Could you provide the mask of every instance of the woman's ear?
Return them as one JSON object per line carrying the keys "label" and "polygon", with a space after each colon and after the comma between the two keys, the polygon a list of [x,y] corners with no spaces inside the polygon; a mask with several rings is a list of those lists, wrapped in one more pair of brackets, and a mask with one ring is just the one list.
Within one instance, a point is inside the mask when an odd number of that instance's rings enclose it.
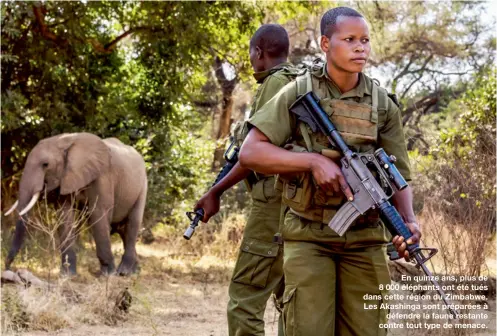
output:
{"label": "woman's ear", "polygon": [[[110,150],[99,137],[89,133],[74,134],[70,140],[70,145],[64,148],[65,157],[64,159],[65,165],[62,174],[60,189],[60,193],[64,195],[76,192],[89,184],[110,168]],[[61,141],[65,141],[62,137]]]}
{"label": "woman's ear", "polygon": [[327,53],[330,47],[330,40],[326,35],[322,35],[320,38],[320,46],[322,51],[326,53]]}

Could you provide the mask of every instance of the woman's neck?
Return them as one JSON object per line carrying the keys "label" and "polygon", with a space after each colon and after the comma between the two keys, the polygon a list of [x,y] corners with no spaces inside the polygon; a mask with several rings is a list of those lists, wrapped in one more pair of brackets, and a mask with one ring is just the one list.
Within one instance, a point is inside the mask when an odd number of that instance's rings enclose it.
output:
{"label": "woman's neck", "polygon": [[333,81],[340,90],[342,94],[348,92],[354,88],[358,85],[359,77],[359,73],[353,73],[340,70],[334,67],[327,63],[327,71],[328,75]]}

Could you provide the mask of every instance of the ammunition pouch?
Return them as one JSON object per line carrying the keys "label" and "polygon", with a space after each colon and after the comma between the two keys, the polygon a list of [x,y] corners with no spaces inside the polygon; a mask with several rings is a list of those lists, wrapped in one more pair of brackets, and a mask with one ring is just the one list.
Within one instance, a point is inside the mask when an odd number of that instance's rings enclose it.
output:
{"label": "ammunition pouch", "polygon": [[[295,174],[280,174],[277,180],[281,181],[282,187],[282,202],[291,208],[295,212],[302,213],[322,212],[324,208],[331,208],[335,213],[344,200],[344,196],[340,191],[340,194],[328,191],[326,192],[319,187],[313,177],[311,172],[304,172]],[[286,144],[285,149],[295,152],[308,152],[306,148],[295,144]],[[329,154],[336,158],[336,151],[331,150],[323,153]]]}
{"label": "ammunition pouch", "polygon": [[243,180],[248,191],[252,193],[253,187],[259,180],[259,179],[256,173],[252,171],[247,177]]}
{"label": "ammunition pouch", "polygon": [[280,192],[274,188],[275,184],[275,176],[267,176],[257,181],[257,182],[252,185],[251,196],[253,200],[262,202],[266,203],[270,201],[280,197]]}

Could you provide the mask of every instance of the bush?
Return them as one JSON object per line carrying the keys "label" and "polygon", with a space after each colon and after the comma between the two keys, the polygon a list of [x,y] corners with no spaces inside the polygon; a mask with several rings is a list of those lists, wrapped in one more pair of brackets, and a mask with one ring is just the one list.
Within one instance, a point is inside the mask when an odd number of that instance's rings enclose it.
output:
{"label": "bush", "polygon": [[469,275],[480,275],[491,236],[495,231],[495,188],[496,178],[495,173],[496,151],[495,135],[496,131],[496,84],[495,69],[488,71],[488,76],[476,79],[473,87],[469,89],[463,97],[454,102],[462,107],[462,112],[455,127],[442,131],[435,145],[430,150],[429,155],[421,157],[415,153],[410,153],[416,158],[418,174],[416,184],[417,195],[429,195],[424,197],[425,208],[423,214],[435,222],[430,236],[438,240],[438,245],[445,246],[443,252],[446,271],[455,271]]}

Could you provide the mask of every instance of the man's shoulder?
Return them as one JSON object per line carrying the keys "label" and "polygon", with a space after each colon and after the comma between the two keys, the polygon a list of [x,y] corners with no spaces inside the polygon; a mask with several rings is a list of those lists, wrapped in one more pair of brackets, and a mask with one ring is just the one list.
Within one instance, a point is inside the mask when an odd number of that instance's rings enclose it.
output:
{"label": "man's shoulder", "polygon": [[[280,109],[284,106],[289,107],[297,98],[297,89],[295,80],[287,82],[283,82],[278,80],[279,79],[274,79],[275,82],[269,83],[267,87],[262,89],[268,93],[272,92],[274,93],[269,100],[257,109],[264,110],[269,110],[275,113],[281,113]],[[282,84],[277,86],[276,83]]]}
{"label": "man's shoulder", "polygon": [[280,69],[267,77],[263,84],[266,87],[278,87],[282,88],[286,86],[291,83],[295,82],[295,79],[300,75],[300,71],[291,71],[287,69]]}
{"label": "man's shoulder", "polygon": [[284,70],[280,70],[276,72],[268,76],[264,82],[264,84],[276,83],[280,83],[284,85],[290,82],[295,78],[286,74]]}
{"label": "man's shoulder", "polygon": [[274,80],[278,80],[282,82],[287,83],[293,80],[304,72],[304,69],[295,66],[291,64],[287,64],[270,75],[268,79],[269,81],[269,78],[273,78]]}
{"label": "man's shoulder", "polygon": [[274,74],[269,75],[258,89],[259,94],[257,96],[260,98],[264,96],[267,97],[267,95],[274,96],[276,95],[285,88],[295,82],[294,78],[290,78],[284,75],[276,73],[272,73]]}

